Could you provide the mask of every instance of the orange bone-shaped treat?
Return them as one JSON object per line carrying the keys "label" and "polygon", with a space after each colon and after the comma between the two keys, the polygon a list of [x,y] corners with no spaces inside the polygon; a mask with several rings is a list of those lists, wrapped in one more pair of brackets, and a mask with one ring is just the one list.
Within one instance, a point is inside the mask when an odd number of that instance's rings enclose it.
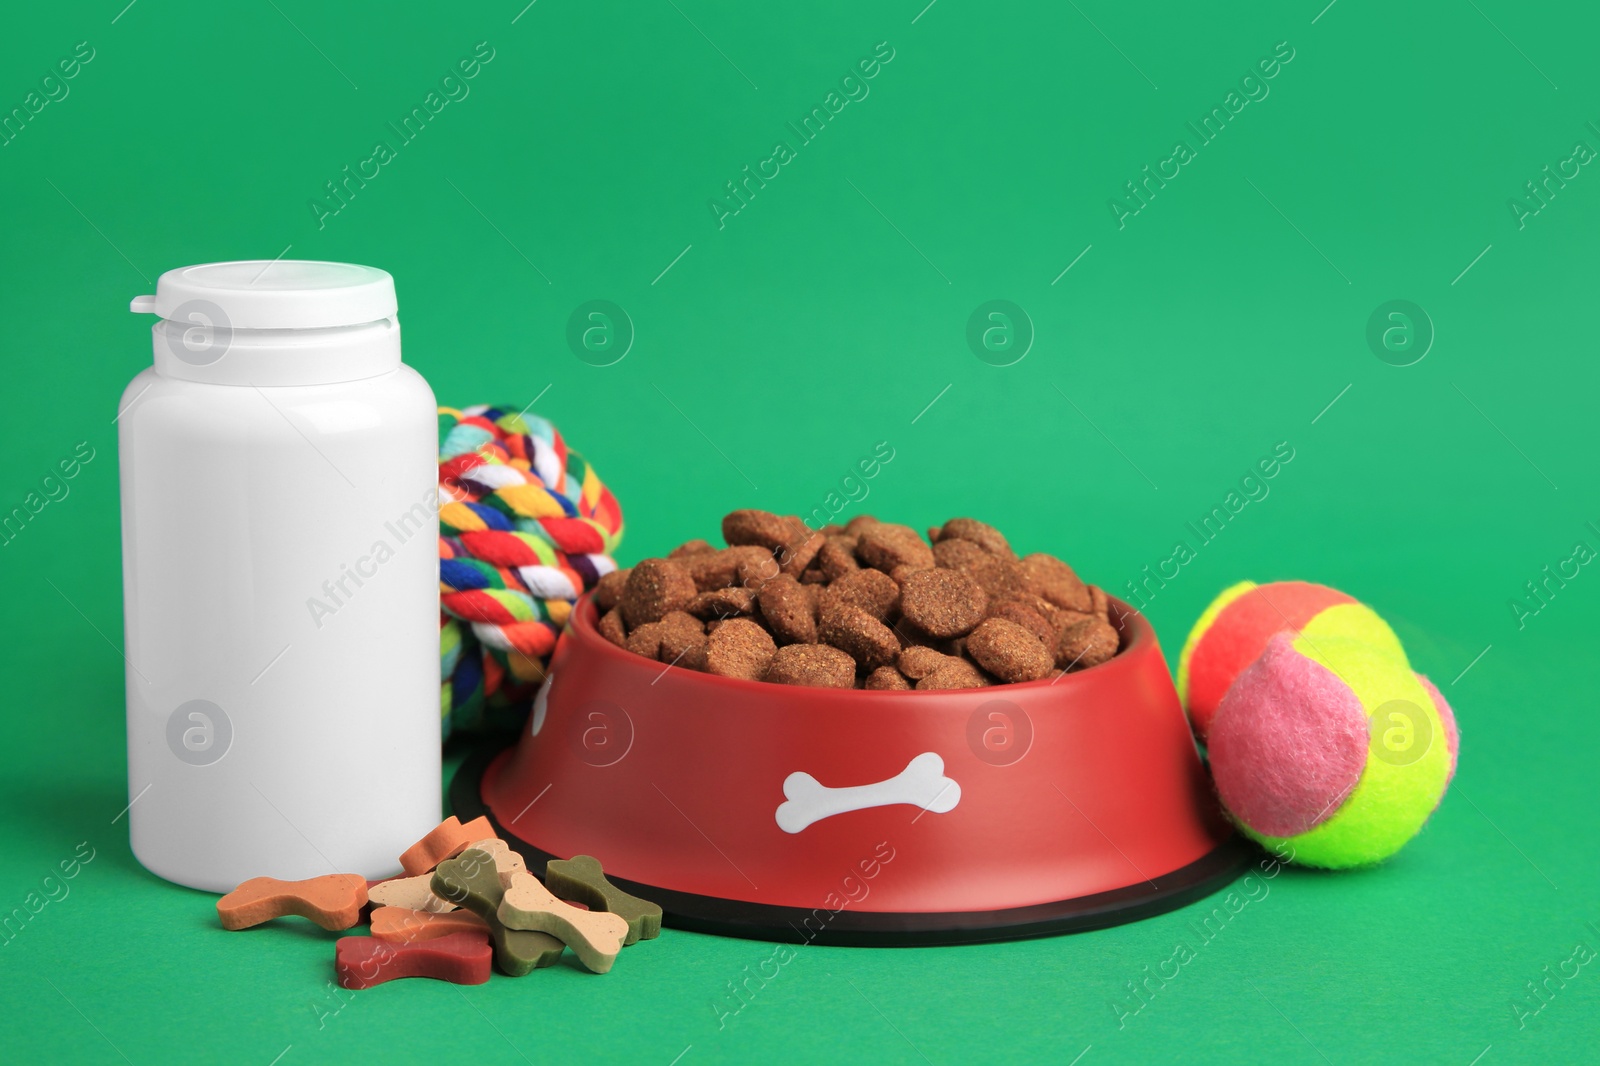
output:
{"label": "orange bone-shaped treat", "polygon": [[432,871],[439,863],[457,855],[475,841],[494,837],[493,828],[484,816],[463,824],[454,816],[450,816],[400,855],[400,863],[407,874],[415,876]]}
{"label": "orange bone-shaped treat", "polygon": [[583,910],[561,901],[530,873],[520,871],[513,874],[499,907],[498,918],[507,928],[543,932],[555,937],[573,950],[583,964],[595,973],[609,972],[629,931],[626,919],[608,912]]}
{"label": "orange bone-shaped treat", "polygon": [[458,910],[441,913],[390,906],[375,909],[371,918],[371,936],[376,939],[396,943],[421,942],[463,932],[487,934],[490,928],[483,919],[468,911]]}
{"label": "orange bone-shaped treat", "polygon": [[459,984],[483,984],[490,978],[492,953],[487,932],[457,933],[420,943],[397,944],[360,936],[342,937],[336,944],[335,968],[340,986],[349,989],[363,989],[395,979],[409,977],[428,977]]}
{"label": "orange bone-shaped treat", "polygon": [[259,877],[248,880],[218,900],[217,911],[223,927],[230,930],[245,929],[285,915],[297,915],[308,919],[328,930],[345,930],[357,924],[368,898],[366,879],[354,874],[331,874],[300,881],[284,881],[269,877]]}

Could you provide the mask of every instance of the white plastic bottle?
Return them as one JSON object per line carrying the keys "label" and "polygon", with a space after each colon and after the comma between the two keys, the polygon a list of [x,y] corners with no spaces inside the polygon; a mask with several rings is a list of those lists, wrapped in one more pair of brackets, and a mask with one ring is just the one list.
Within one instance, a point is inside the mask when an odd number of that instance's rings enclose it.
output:
{"label": "white plastic bottle", "polygon": [[370,267],[308,261],[244,261],[187,267],[162,274],[155,295],[134,298],[130,310],[155,313],[153,366],[134,377],[119,405],[131,849],[146,868],[167,880],[222,892],[255,875],[297,879],[337,872],[380,878],[398,870],[397,855],[439,821],[441,798],[435,400],[425,379],[401,362],[396,296],[390,274]]}

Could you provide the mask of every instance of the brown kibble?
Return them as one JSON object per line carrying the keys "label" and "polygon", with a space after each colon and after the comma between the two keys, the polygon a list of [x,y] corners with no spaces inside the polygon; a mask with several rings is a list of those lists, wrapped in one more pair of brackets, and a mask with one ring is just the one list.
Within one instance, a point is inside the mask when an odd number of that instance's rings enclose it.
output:
{"label": "brown kibble", "polygon": [[743,587],[758,591],[762,585],[781,574],[779,564],[771,554],[766,554],[759,558],[752,556],[739,562],[737,572],[738,583]]}
{"label": "brown kibble", "polygon": [[873,569],[860,569],[850,572],[823,588],[819,595],[819,610],[824,613],[833,606],[846,605],[858,607],[880,621],[886,621],[899,603],[900,587],[888,574]]}
{"label": "brown kibble", "polygon": [[[1036,595],[1025,593],[1005,602],[1005,605],[1027,609],[1040,616],[1051,626],[1051,636],[1047,643],[1052,645],[1059,632],[1068,624],[1089,616],[1085,613],[1060,607]],[[999,613],[997,608],[991,605],[991,614]]]}
{"label": "brown kibble", "polygon": [[731,512],[721,520],[723,538],[729,546],[756,545],[775,551],[809,536],[810,531],[798,517],[782,516],[762,510],[743,509]]}
{"label": "brown kibble", "polygon": [[982,560],[961,570],[972,577],[989,595],[989,603],[1013,599],[1024,592],[1021,563],[995,555],[986,554]]}
{"label": "brown kibble", "polygon": [[1018,561],[990,555],[988,561],[967,572],[988,592],[991,602],[1012,598],[1023,593],[1025,589],[1025,581]]}
{"label": "brown kibble", "polygon": [[967,573],[982,587],[992,602],[1002,602],[1022,594],[1024,590],[1024,578],[1018,561],[991,554],[972,542],[957,538],[940,541],[933,549],[938,566]]}
{"label": "brown kibble", "polygon": [[782,573],[793,575],[801,574],[812,565],[821,549],[826,544],[826,539],[822,534],[808,531],[802,538],[777,550],[777,559]]}
{"label": "brown kibble", "polygon": [[933,673],[916,682],[916,689],[920,691],[935,690],[970,689],[989,686],[991,682],[977,666],[965,659],[949,658],[948,662]]}
{"label": "brown kibble", "polygon": [[792,684],[882,690],[971,688],[1055,676],[1114,656],[1121,636],[1108,614],[1114,603],[1102,590],[1084,583],[1064,561],[1041,552],[1019,560],[1002,532],[984,522],[958,516],[929,531],[925,542],[913,528],[863,515],[812,530],[809,519],[754,509],[733,510],[721,521],[726,549],[693,538],[661,557],[603,576],[595,585],[596,627],[606,640],[650,658],[725,676]]}
{"label": "brown kibble", "polygon": [[937,638],[954,638],[968,633],[983,620],[988,606],[988,596],[974,579],[959,571],[939,568],[918,571],[907,576],[900,592],[900,610],[905,619],[924,633]]}
{"label": "brown kibble", "polygon": [[959,539],[950,539],[935,542],[932,547],[936,565],[943,568],[964,570],[991,555],[972,542]]}
{"label": "brown kibble", "polygon": [[691,646],[704,643],[706,638],[702,621],[683,611],[669,612],[658,624],[661,628],[658,658],[664,662],[673,663],[681,659]]}
{"label": "brown kibble", "polygon": [[1020,565],[1024,583],[1030,593],[1038,596],[1059,607],[1074,611],[1087,612],[1091,610],[1090,592],[1069,565],[1054,556],[1044,553],[1034,553],[1021,560]]}
{"label": "brown kibble", "polygon": [[1044,614],[1028,604],[1024,598],[1002,604],[991,612],[991,617],[1003,618],[1022,626],[1039,639],[1047,650],[1053,649],[1056,643],[1060,627]]}
{"label": "brown kibble", "polygon": [[1055,623],[1058,642],[1061,634],[1068,628],[1078,623],[1098,617],[1094,614],[1056,608],[1051,620]]}
{"label": "brown kibble", "polygon": [[897,584],[903,584],[907,578],[913,574],[934,568],[904,564],[894,568],[890,574]]}
{"label": "brown kibble", "polygon": [[936,542],[951,539],[964,540],[975,544],[992,554],[1007,558],[1016,557],[1003,533],[988,524],[969,518],[951,518],[935,533],[930,530],[930,540]]}
{"label": "brown kibble", "polygon": [[1056,665],[1067,671],[1086,669],[1112,659],[1119,649],[1120,637],[1117,631],[1106,619],[1092,615],[1082,621],[1070,625],[1062,632],[1055,654]]}
{"label": "brown kibble", "polygon": [[779,648],[773,656],[762,679],[772,683],[831,688],[853,688],[855,680],[855,661],[845,652],[825,644],[797,643]]}
{"label": "brown kibble", "polygon": [[817,556],[816,563],[818,568],[828,581],[833,581],[860,568],[854,554],[857,539],[852,536],[827,537]]}
{"label": "brown kibble", "polygon": [[899,654],[900,643],[894,632],[865,610],[848,604],[839,604],[824,608],[817,632],[820,640],[848,653],[862,668],[870,670],[893,662]]}
{"label": "brown kibble", "polygon": [[722,549],[712,552],[686,556],[679,560],[689,573],[698,591],[703,592],[740,585],[740,568],[747,564],[755,565],[765,560],[776,570],[769,551],[758,546],[747,545]]}
{"label": "brown kibble", "polygon": [[912,686],[905,676],[892,666],[885,666],[878,668],[870,673],[865,680],[863,688],[870,690],[891,691],[899,691],[910,690]]}
{"label": "brown kibble", "polygon": [[697,594],[685,607],[686,612],[703,620],[743,616],[753,613],[756,595],[753,590],[735,587],[708,591]]}
{"label": "brown kibble", "polygon": [[613,571],[600,577],[595,587],[594,598],[597,610],[602,613],[610,611],[618,605],[632,568]]}
{"label": "brown kibble", "polygon": [[613,608],[601,616],[597,623],[597,631],[610,642],[620,647],[627,647],[627,635],[626,628],[619,610]]}
{"label": "brown kibble", "polygon": [[706,671],[706,655],[709,644],[709,640],[690,646],[677,661],[675,665],[681,668],[703,672]]}
{"label": "brown kibble", "polygon": [[662,559],[645,559],[633,568],[624,587],[619,604],[629,628],[647,623],[659,621],[668,611],[681,610],[696,594],[695,583],[681,562]]}
{"label": "brown kibble", "polygon": [[697,538],[687,541],[675,548],[668,554],[667,558],[676,560],[689,555],[705,554],[719,550],[706,540]]}
{"label": "brown kibble", "polygon": [[1045,676],[1055,664],[1045,645],[1027,629],[1015,622],[996,617],[984,620],[966,639],[966,652],[985,670],[1009,684],[1036,680]]}
{"label": "brown kibble", "polygon": [[810,592],[792,576],[781,575],[765,583],[757,594],[761,614],[777,640],[785,644],[814,644],[817,638],[815,603]]}
{"label": "brown kibble", "polygon": [[903,638],[903,646],[907,648],[914,646],[924,646],[946,655],[960,656],[965,638],[952,638],[948,639],[936,638],[919,632],[902,621],[897,630]]}
{"label": "brown kibble", "polygon": [[626,650],[649,659],[659,659],[662,634],[662,628],[660,622],[649,622],[632,629],[626,640]]}
{"label": "brown kibble", "polygon": [[857,558],[868,566],[881,570],[886,574],[898,566],[930,567],[936,564],[933,551],[910,526],[877,522],[858,531]]}
{"label": "brown kibble", "polygon": [[898,671],[913,680],[919,680],[932,674],[952,661],[952,657],[930,647],[912,646],[901,651],[897,659]]}
{"label": "brown kibble", "polygon": [[758,624],[748,619],[730,619],[720,623],[707,640],[705,670],[715,675],[750,680],[760,680],[776,651],[776,646],[770,634]]}

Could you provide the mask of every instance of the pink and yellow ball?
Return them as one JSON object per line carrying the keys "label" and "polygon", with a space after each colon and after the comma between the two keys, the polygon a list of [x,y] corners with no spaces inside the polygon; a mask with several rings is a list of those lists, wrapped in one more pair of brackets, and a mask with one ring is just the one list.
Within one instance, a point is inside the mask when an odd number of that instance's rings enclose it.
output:
{"label": "pink and yellow ball", "polygon": [[1388,858],[1414,837],[1437,807],[1455,771],[1460,742],[1454,714],[1437,687],[1412,669],[1399,638],[1375,611],[1340,590],[1299,580],[1261,584],[1245,580],[1221,592],[1193,627],[1180,657],[1177,685],[1196,736],[1205,746],[1219,798],[1245,834],[1302,864],[1333,868],[1370,865]]}
{"label": "pink and yellow ball", "polygon": [[1237,677],[1259,658],[1275,635],[1286,633],[1318,639],[1336,637],[1358,640],[1404,661],[1405,653],[1393,631],[1373,610],[1347,594],[1327,586],[1301,581],[1287,581],[1263,584],[1245,580],[1223,591],[1205,610],[1189,634],[1179,659],[1177,686],[1197,737],[1206,742],[1219,704]]}
{"label": "pink and yellow ball", "polygon": [[1218,793],[1226,809],[1247,835],[1300,864],[1331,868],[1369,866],[1393,855],[1419,831],[1440,802],[1455,770],[1460,741],[1453,712],[1436,687],[1411,669],[1401,651],[1342,636],[1313,636],[1303,632],[1271,636],[1264,651],[1232,681],[1210,720],[1208,754]]}

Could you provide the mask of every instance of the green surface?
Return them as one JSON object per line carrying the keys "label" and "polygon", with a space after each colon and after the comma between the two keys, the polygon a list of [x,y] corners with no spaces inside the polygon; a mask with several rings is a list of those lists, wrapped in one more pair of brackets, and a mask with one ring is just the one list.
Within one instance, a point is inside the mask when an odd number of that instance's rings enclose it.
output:
{"label": "green surface", "polygon": [[[1592,1058],[1600,973],[1586,965],[1521,1025],[1512,1007],[1582,944],[1600,947],[1592,668],[1600,579],[1571,559],[1579,542],[1600,549],[1592,315],[1600,183],[1585,164],[1600,140],[1593,8],[1508,3],[1143,5],[937,2],[756,6],[694,0],[425,6],[272,0],[234,5],[114,0],[7,11],[0,107],[15,108],[83,40],[95,57],[0,150],[7,382],[0,506],[18,507],[73,450],[94,456],[0,553],[7,598],[0,908],[22,907],[84,840],[95,857],[0,950],[0,1057],[17,1062],[517,1062],[988,1061],[1561,1062]],[[1192,933],[1202,907],[1087,936],[958,949],[804,949],[721,1029],[716,1004],[772,947],[674,932],[629,949],[605,978],[563,966],[470,990],[411,980],[335,999],[331,936],[303,924],[223,934],[207,897],[145,875],[127,850],[115,431],[118,392],[150,360],[149,321],[124,309],[164,268],[278,254],[379,264],[398,279],[407,355],[446,403],[533,400],[594,461],[628,512],[625,562],[707,532],[733,506],[810,511],[882,440],[895,456],[850,509],[922,523],[970,512],[1117,592],[1188,540],[1194,551],[1147,608],[1171,655],[1210,596],[1234,580],[1303,577],[1351,590],[1380,609],[1458,709],[1465,742],[1459,780],[1423,836],[1384,869],[1339,876],[1286,872],[1207,944]],[[1120,230],[1108,201],[1181,138],[1284,40],[1294,58]],[[882,43],[894,58],[721,229],[709,203]],[[492,61],[323,226],[309,204],[481,43]],[[637,333],[626,359],[598,368],[567,349],[567,316],[593,298],[624,307]],[[1368,316],[1396,298],[1425,307],[1438,335],[1424,360],[1398,368],[1368,350]],[[1021,362],[998,368],[968,350],[967,318],[991,299],[1023,307],[1037,337]],[[1285,440],[1295,456],[1209,545],[1187,530]],[[1120,1022],[1114,1005],[1185,942],[1194,956],[1146,1007]],[[1575,575],[1520,625],[1510,603],[1548,564]],[[1577,175],[1518,214],[1508,204],[1547,166]]]}

